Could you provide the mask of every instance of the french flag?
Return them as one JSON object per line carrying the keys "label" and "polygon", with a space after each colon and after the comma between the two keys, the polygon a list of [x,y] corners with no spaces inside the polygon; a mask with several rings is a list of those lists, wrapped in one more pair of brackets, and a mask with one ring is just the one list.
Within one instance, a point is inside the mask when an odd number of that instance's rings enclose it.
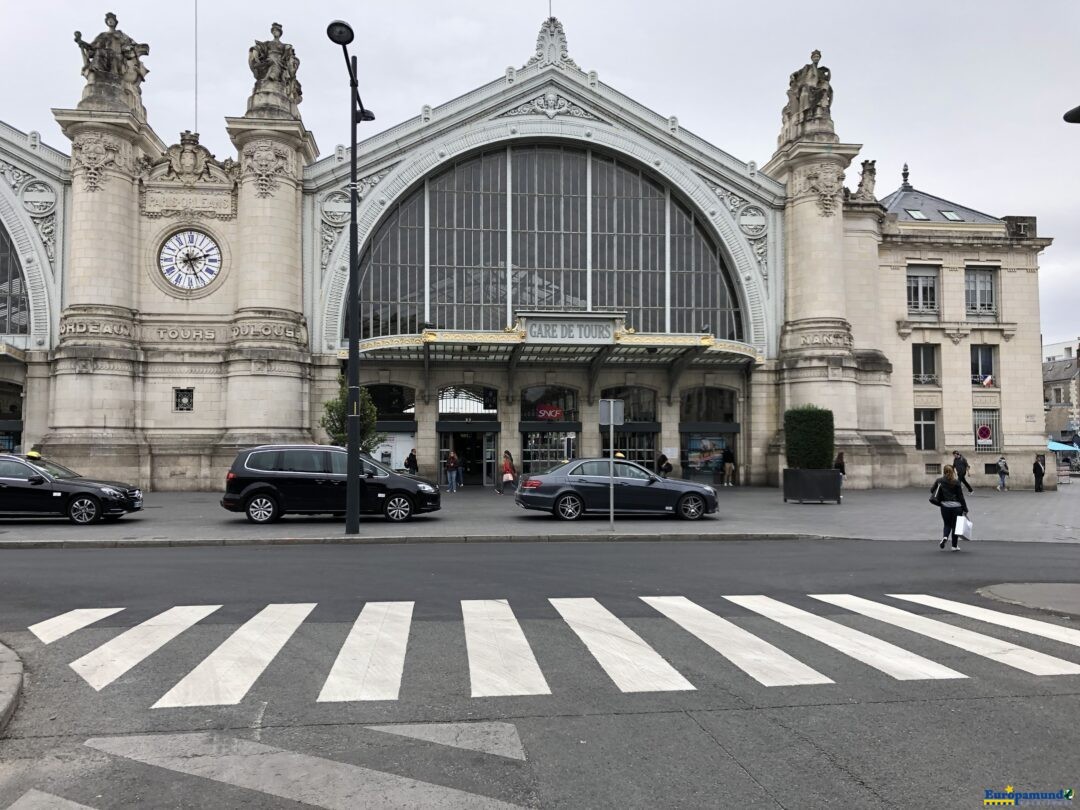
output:
{"label": "french flag", "polygon": [[981,385],[984,387],[990,387],[994,385],[993,377],[990,373],[983,378]]}

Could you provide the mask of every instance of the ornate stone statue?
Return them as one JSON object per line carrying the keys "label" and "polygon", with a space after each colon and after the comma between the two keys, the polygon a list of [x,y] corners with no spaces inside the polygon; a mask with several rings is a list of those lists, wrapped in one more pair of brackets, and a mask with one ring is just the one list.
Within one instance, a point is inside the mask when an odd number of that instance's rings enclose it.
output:
{"label": "ornate stone statue", "polygon": [[801,139],[837,142],[831,117],[831,104],[833,95],[830,69],[818,64],[821,57],[820,51],[814,50],[811,55],[811,62],[791,74],[787,92],[788,100],[782,112],[782,130],[779,139],[780,146],[791,141]]}
{"label": "ornate stone statue", "polygon": [[83,39],[80,31],[75,31],[74,38],[81,50],[83,59],[82,74],[87,80],[82,99],[78,105],[80,109],[100,109],[130,111],[145,120],[145,111],[141,97],[141,85],[149,71],[142,63],[141,58],[149,54],[149,46],[144,43],[138,43],[117,28],[117,16],[110,11],[104,19],[108,29],[88,43]]}
{"label": "ornate stone statue", "polygon": [[876,179],[876,160],[863,160],[859,184],[857,189],[852,196],[852,199],[859,201],[875,202],[876,198],[874,194],[874,190]]}
{"label": "ornate stone statue", "polygon": [[249,115],[258,110],[277,118],[271,113],[275,109],[286,111],[293,116],[298,116],[297,106],[302,100],[301,86],[297,78],[299,60],[292,45],[280,41],[283,30],[280,24],[274,22],[271,27],[272,41],[257,41],[249,50],[248,62],[256,81],[249,103]]}

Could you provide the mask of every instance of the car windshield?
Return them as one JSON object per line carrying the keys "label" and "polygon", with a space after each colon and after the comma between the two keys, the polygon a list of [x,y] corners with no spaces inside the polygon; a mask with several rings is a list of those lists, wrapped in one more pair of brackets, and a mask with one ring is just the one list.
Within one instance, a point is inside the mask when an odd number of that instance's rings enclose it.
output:
{"label": "car windshield", "polygon": [[56,478],[60,479],[81,478],[81,475],[67,468],[53,462],[42,459],[27,459],[28,463]]}
{"label": "car windshield", "polygon": [[361,459],[366,463],[374,467],[379,471],[383,473],[388,473],[392,471],[389,468],[374,460],[371,456],[365,455],[361,455]]}

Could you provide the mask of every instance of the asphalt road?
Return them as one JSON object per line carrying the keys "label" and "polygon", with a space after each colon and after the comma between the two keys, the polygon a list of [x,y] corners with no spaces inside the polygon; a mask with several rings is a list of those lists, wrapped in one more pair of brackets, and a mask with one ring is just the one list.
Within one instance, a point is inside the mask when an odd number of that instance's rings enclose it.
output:
{"label": "asphalt road", "polygon": [[[1076,550],[1068,544],[971,543],[959,553],[940,552],[935,544],[852,541],[667,543],[483,544],[0,551],[0,640],[20,653],[29,673],[22,703],[0,746],[0,807],[342,807],[977,807],[988,789],[1056,790],[1073,785],[1080,768],[1080,674],[1035,674],[1022,668],[1080,673],[1078,646],[888,595],[926,594],[1068,629],[1080,621],[982,598],[976,589],[996,583],[1077,580]],[[368,605],[412,602],[411,624],[380,613],[378,657],[349,659],[371,689],[395,683],[397,698],[320,701]],[[963,636],[967,650],[863,614],[809,596],[846,593],[999,640],[986,648]],[[102,647],[137,625],[159,633],[170,624],[141,625],[177,606],[220,606],[124,670],[122,649]],[[753,635],[714,648],[656,608],[686,603],[641,599],[680,596]],[[861,646],[847,647],[797,611],[767,619],[776,603],[726,599],[755,594],[836,622],[825,631],[864,630]],[[741,654],[762,641],[775,646],[765,651],[791,685],[774,685]],[[462,618],[484,600],[504,600],[513,618],[468,627]],[[122,609],[63,635],[51,619],[74,609]],[[504,682],[482,676],[503,667],[514,672],[514,688],[532,694],[496,695]],[[268,604],[292,613],[267,620]],[[484,601],[481,607],[504,617],[498,603]],[[386,663],[405,653],[399,673]]]}

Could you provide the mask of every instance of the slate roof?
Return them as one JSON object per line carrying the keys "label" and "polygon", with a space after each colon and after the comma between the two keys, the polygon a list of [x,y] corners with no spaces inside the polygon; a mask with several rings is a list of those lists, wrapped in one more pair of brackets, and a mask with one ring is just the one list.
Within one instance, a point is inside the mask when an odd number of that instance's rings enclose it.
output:
{"label": "slate roof", "polygon": [[[903,174],[903,182],[900,188],[883,198],[880,202],[890,214],[896,214],[899,223],[930,222],[957,225],[968,223],[1005,225],[1003,220],[917,189],[908,182],[908,170],[905,163]],[[941,211],[954,212],[960,219],[949,219]],[[923,217],[914,217],[908,211],[922,212]]]}
{"label": "slate roof", "polygon": [[1080,370],[1076,358],[1069,358],[1042,362],[1043,382],[1045,383],[1064,381],[1072,379]]}

